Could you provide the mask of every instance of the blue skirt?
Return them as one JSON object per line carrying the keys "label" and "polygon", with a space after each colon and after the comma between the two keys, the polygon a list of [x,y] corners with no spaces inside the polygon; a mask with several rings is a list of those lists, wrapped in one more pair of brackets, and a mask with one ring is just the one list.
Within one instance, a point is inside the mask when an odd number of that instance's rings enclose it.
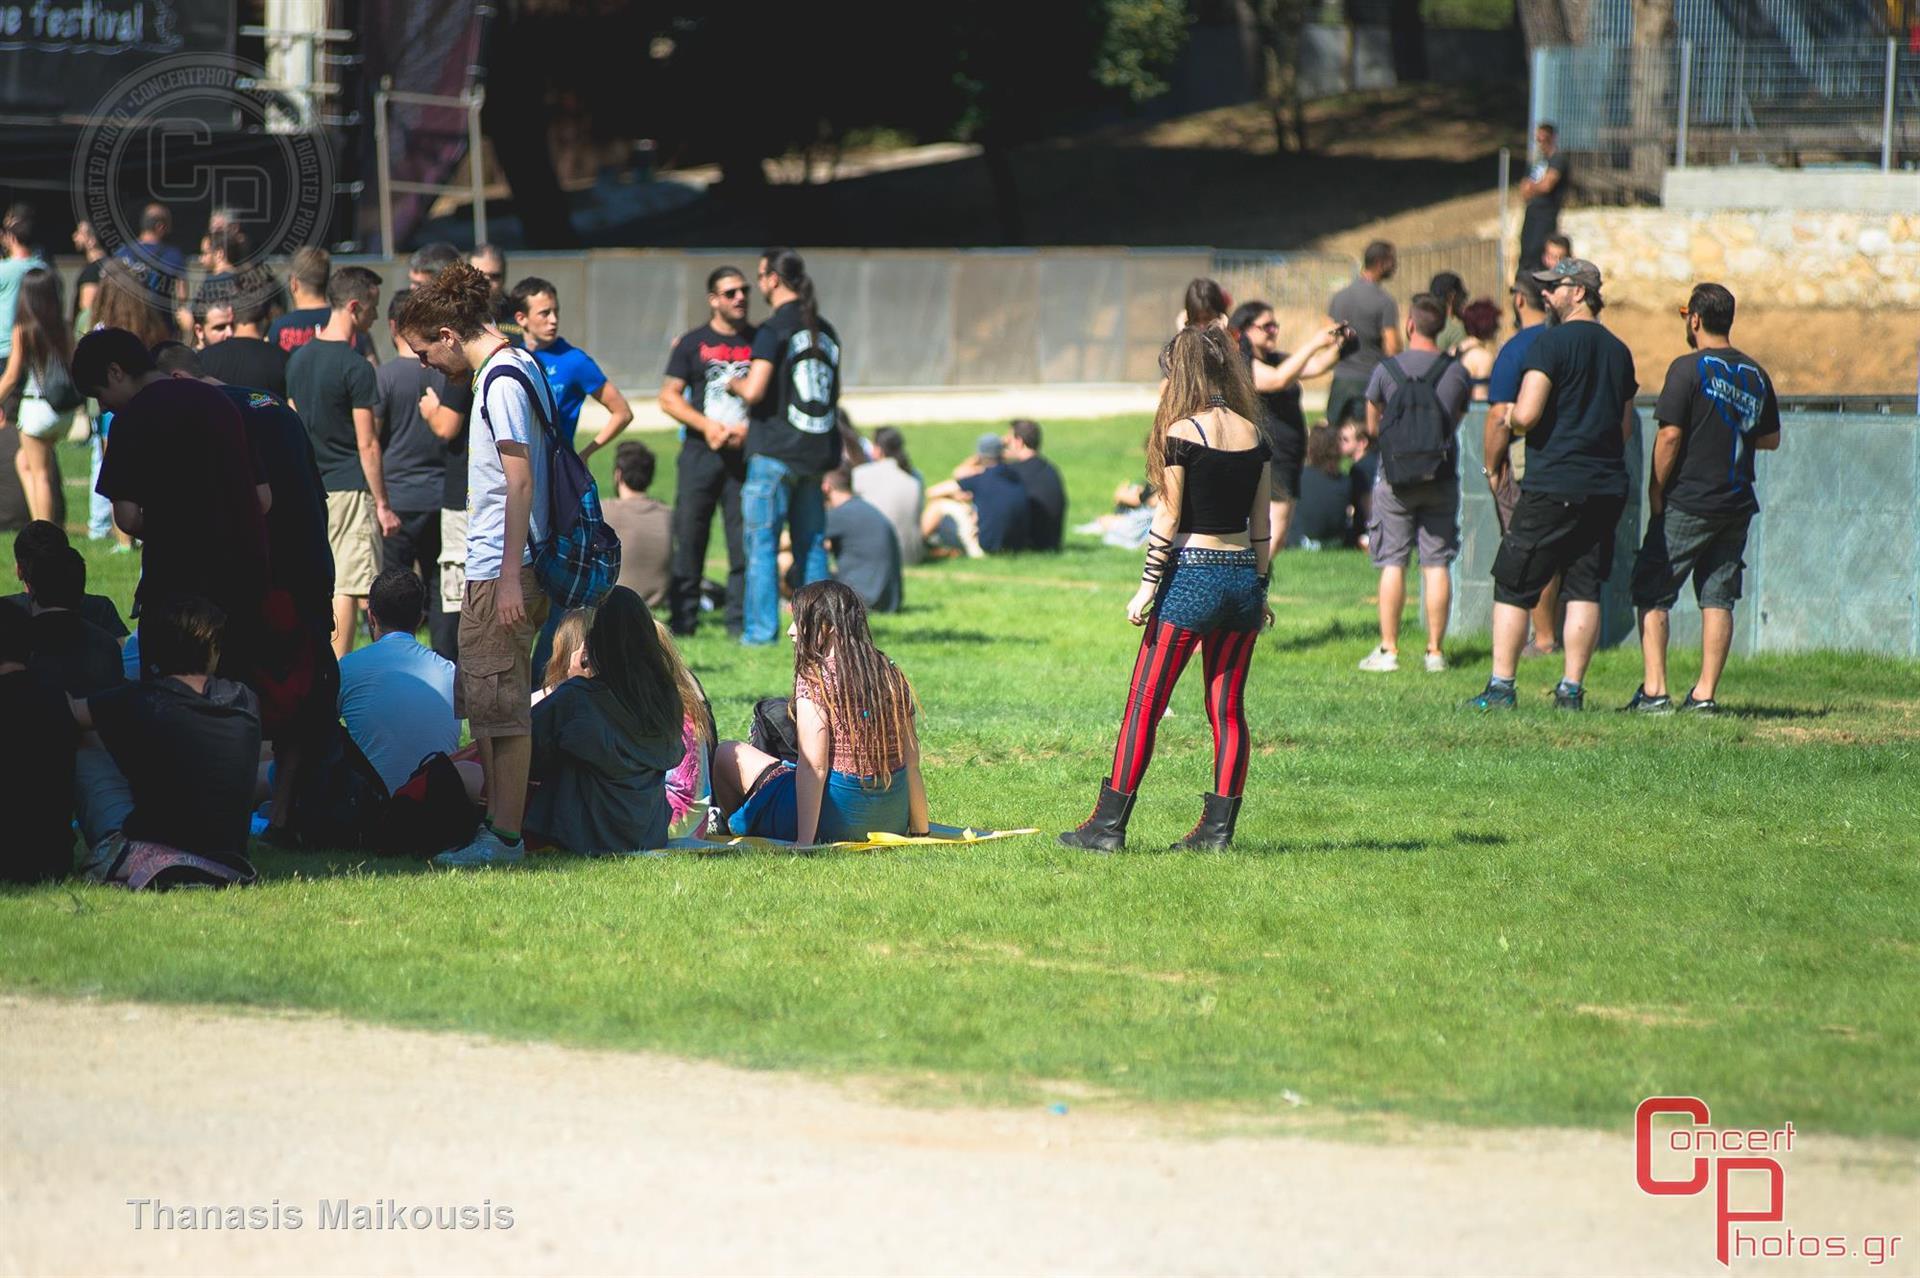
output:
{"label": "blue skirt", "polygon": [[[878,780],[835,771],[829,773],[820,811],[815,843],[862,841],[873,833],[907,834],[910,820],[909,793],[905,767],[895,771],[883,789]],[[729,830],[736,835],[792,841],[797,837],[797,771],[794,764],[782,763],[763,774],[739,809],[729,818]]]}

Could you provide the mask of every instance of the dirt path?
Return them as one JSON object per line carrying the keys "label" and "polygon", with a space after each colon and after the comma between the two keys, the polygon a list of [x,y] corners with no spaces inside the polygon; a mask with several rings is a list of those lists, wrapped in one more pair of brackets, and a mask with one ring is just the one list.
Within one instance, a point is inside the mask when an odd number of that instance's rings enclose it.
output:
{"label": "dirt path", "polygon": [[[1389,1145],[1284,1135],[1201,1136],[1164,1117],[1093,1112],[918,1110],[883,1104],[856,1087],[666,1059],[390,1030],[326,1020],[4,998],[0,1010],[0,1265],[8,1273],[1028,1273],[1716,1273],[1710,1199],[1647,1199],[1634,1188],[1630,1141],[1596,1133],[1418,1133]],[[1789,1161],[1788,1222],[1811,1231],[1919,1235],[1920,1161],[1911,1148],[1804,1139]],[[321,1229],[320,1201],[345,1198],[356,1204],[511,1209],[512,1228],[466,1231]],[[299,1207],[301,1229],[208,1232],[135,1228],[131,1197],[184,1206]],[[1917,1272],[1907,1256],[1872,1273]]]}

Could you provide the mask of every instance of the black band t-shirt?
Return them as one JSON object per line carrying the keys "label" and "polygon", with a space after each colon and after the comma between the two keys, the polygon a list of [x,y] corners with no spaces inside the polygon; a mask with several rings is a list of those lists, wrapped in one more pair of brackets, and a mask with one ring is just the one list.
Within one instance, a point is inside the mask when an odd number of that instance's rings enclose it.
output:
{"label": "black band t-shirt", "polygon": [[1521,490],[1566,498],[1628,494],[1628,479],[1621,425],[1637,387],[1633,358],[1625,343],[1596,321],[1574,321],[1549,325],[1530,349],[1523,369],[1545,373],[1552,383],[1541,419],[1526,435],[1526,467]]}
{"label": "black band t-shirt", "polygon": [[1664,499],[1673,507],[1698,516],[1752,513],[1759,509],[1755,489],[1755,440],[1780,433],[1781,425],[1777,398],[1770,378],[1756,361],[1732,347],[1695,351],[1677,358],[1670,366],[1654,413],[1659,424],[1682,429],[1680,455]]}
{"label": "black band t-shirt", "polygon": [[316,340],[296,349],[287,367],[288,398],[309,429],[320,470],[329,492],[367,491],[369,486],[360,460],[352,410],[377,410],[380,401],[377,379],[372,365],[346,342]]}
{"label": "black band t-shirt", "polygon": [[740,425],[748,423],[748,405],[726,387],[734,379],[748,375],[757,329],[746,324],[738,334],[722,334],[709,324],[690,330],[674,343],[664,374],[680,379],[685,383],[684,397],[692,409],[723,425]]}
{"label": "black band t-shirt", "polygon": [[840,347],[836,331],[825,319],[818,320],[816,331],[808,332],[797,301],[779,307],[755,335],[751,358],[772,363],[772,375],[763,398],[750,409],[746,456],[768,455],[804,475],[823,475],[839,466],[843,452],[837,421]]}
{"label": "black band t-shirt", "polygon": [[203,349],[199,354],[203,372],[227,385],[259,389],[283,400],[286,395],[286,368],[289,356],[276,345],[259,338],[234,336]]}

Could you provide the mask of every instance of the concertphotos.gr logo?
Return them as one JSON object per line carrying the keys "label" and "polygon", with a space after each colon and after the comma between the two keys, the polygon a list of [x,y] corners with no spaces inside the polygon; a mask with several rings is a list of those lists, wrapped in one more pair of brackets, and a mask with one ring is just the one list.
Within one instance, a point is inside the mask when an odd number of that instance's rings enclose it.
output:
{"label": "concertphotos.gr logo", "polygon": [[[278,291],[264,266],[268,260],[321,240],[334,187],[334,161],[326,138],[316,130],[281,127],[293,113],[284,95],[265,88],[266,71],[255,63],[221,54],[183,53],[154,61],[119,81],[96,106],[76,145],[70,176],[76,217],[90,222],[109,255],[131,255],[135,271],[154,281],[168,264],[139,241],[142,210],[149,202],[226,208],[245,229],[246,243],[225,286],[237,306]],[[173,300],[155,293],[152,303],[170,312]]]}

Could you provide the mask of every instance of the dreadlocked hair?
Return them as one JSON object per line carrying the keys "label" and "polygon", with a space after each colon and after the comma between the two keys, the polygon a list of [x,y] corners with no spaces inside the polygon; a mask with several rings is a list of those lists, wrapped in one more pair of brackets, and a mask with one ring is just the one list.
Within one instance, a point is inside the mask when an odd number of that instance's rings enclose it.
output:
{"label": "dreadlocked hair", "polygon": [[825,712],[836,756],[853,759],[856,775],[888,779],[905,758],[914,733],[915,696],[906,675],[872,642],[865,605],[851,587],[825,579],[800,588],[792,598],[796,631],[795,696],[815,701]]}
{"label": "dreadlocked hair", "polygon": [[1262,420],[1248,366],[1231,337],[1216,325],[1188,326],[1175,335],[1164,352],[1168,380],[1158,408],[1147,446],[1147,480],[1154,491],[1162,490],[1168,434],[1174,423],[1205,411],[1213,399],[1220,398],[1228,409],[1254,424]]}
{"label": "dreadlocked hair", "polygon": [[420,347],[436,339],[441,329],[449,329],[462,341],[475,338],[492,319],[491,285],[486,275],[466,262],[454,262],[430,280],[412,288],[397,318],[400,331],[410,346]]}

